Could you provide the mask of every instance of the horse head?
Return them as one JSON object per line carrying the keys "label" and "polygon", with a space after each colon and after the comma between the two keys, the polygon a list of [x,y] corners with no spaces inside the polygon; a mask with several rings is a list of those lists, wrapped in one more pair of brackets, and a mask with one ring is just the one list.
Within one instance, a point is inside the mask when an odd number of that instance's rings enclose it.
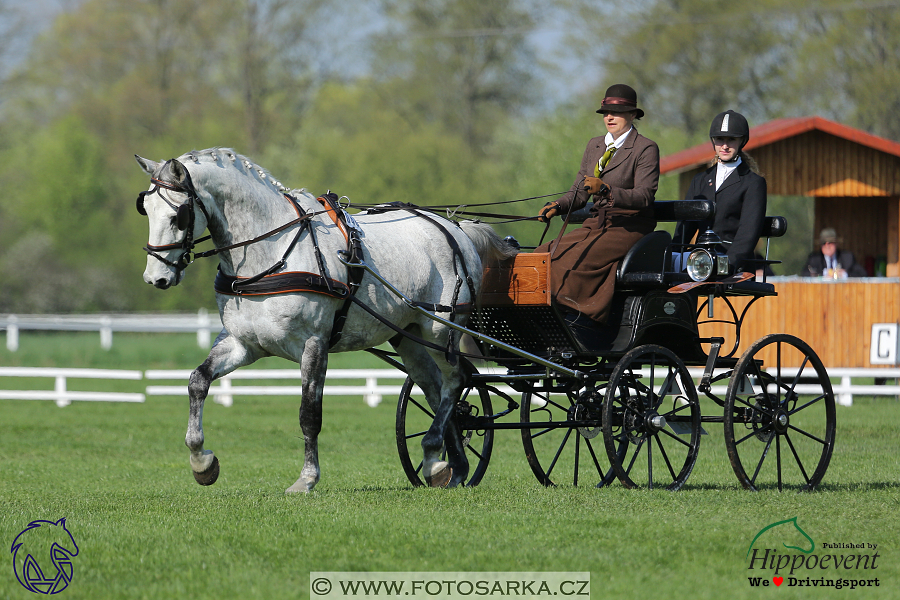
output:
{"label": "horse head", "polygon": [[[67,586],[73,575],[72,558],[78,555],[79,550],[72,535],[66,528],[65,517],[55,522],[40,520],[29,523],[28,527],[15,538],[11,550],[14,556],[14,561],[16,577],[23,586],[33,592],[46,594],[59,592]],[[55,572],[50,567],[51,563],[56,568]]]}
{"label": "horse head", "polygon": [[149,240],[145,249],[148,254],[147,264],[143,277],[146,282],[162,290],[175,285],[181,281],[185,267],[193,261],[192,252],[196,239],[209,225],[209,214],[198,196],[189,172],[181,162],[173,158],[161,164],[135,155],[137,162],[151,178],[150,189],[139,194],[136,205],[138,212],[149,218]]}
{"label": "horse head", "polygon": [[[815,548],[815,543],[811,537],[800,527],[795,516],[793,518],[773,523],[764,528],[755,536],[748,549],[747,556],[749,556],[754,546],[762,535],[771,531],[760,544],[768,542],[773,544],[778,541],[785,548],[791,550],[797,550],[805,554],[809,554],[813,552]],[[791,542],[790,546],[787,542]]]}

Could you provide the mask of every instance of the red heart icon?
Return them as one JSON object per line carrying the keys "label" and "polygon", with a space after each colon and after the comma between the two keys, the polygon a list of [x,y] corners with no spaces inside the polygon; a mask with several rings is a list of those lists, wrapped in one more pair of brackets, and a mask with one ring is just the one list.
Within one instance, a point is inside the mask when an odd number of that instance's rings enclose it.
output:
{"label": "red heart icon", "polygon": [[783,582],[783,577],[773,577],[773,582],[774,582],[776,586],[780,586]]}

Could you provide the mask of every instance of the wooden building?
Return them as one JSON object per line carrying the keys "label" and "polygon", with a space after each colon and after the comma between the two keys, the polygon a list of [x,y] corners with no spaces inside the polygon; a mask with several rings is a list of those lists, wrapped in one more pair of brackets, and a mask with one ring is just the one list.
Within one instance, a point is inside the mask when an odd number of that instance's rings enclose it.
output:
{"label": "wooden building", "polygon": [[[780,332],[791,333],[807,341],[829,367],[870,367],[869,350],[872,323],[900,323],[900,223],[900,144],[820,117],[774,120],[751,129],[750,140],[745,149],[752,154],[766,178],[770,195],[814,197],[814,232],[833,226],[844,240],[841,246],[854,252],[861,264],[883,257],[886,264],[885,277],[832,281],[810,278],[773,278],[779,297],[761,300],[751,308],[740,346],[741,351],[763,334]],[[662,158],[661,174],[678,173],[680,193],[683,197],[694,175],[708,167],[713,157],[712,145],[708,142]],[[701,334],[729,336],[730,332],[718,325],[708,325]],[[717,316],[721,316],[725,307],[717,302]]]}

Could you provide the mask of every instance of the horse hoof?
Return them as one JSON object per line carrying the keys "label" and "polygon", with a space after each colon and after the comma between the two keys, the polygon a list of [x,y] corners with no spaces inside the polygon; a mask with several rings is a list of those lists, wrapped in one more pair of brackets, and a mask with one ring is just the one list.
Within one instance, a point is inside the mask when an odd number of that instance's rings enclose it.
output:
{"label": "horse hoof", "polygon": [[194,477],[198,484],[205,486],[213,485],[216,482],[219,475],[220,468],[218,459],[215,456],[211,465],[204,471],[199,473],[192,471]]}
{"label": "horse hoof", "polygon": [[315,481],[309,481],[301,477],[290,487],[286,491],[285,489],[285,494],[310,493],[317,482]]}
{"label": "horse hoof", "polygon": [[430,487],[441,488],[447,487],[451,480],[453,473],[453,469],[448,466],[443,469],[432,474],[432,476],[425,478],[426,482]]}

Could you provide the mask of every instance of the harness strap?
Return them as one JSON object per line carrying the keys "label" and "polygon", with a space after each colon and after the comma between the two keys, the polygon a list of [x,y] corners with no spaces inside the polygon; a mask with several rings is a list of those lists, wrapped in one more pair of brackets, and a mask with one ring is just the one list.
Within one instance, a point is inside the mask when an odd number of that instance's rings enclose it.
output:
{"label": "harness strap", "polygon": [[315,292],[338,298],[349,297],[349,288],[342,282],[334,280],[329,280],[317,274],[306,272],[286,272],[266,275],[261,277],[244,278],[234,277],[218,271],[214,284],[215,291],[223,295],[242,296],[259,296],[303,292]]}
{"label": "harness strap", "polygon": [[[360,237],[356,228],[348,226],[345,212],[340,205],[337,195],[330,191],[317,199],[324,207],[325,211],[345,238],[347,245],[347,250],[343,255],[349,255],[349,262],[356,263],[362,255],[362,249]],[[329,342],[329,347],[336,345],[340,340],[348,315],[351,304],[351,298],[354,297],[361,284],[364,274],[364,269],[357,267],[348,267],[348,280],[349,294],[341,307],[335,314],[332,326],[332,332]]]}

